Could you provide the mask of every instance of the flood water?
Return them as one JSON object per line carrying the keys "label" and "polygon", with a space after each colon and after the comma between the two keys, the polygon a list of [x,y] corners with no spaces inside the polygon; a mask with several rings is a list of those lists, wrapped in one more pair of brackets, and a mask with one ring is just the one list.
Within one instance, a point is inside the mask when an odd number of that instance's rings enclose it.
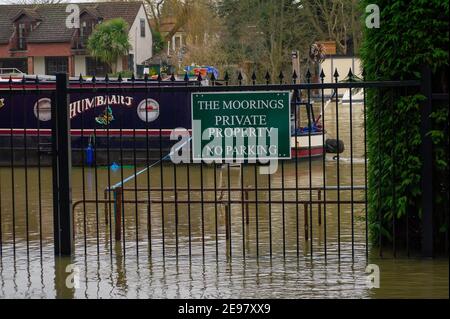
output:
{"label": "flood water", "polygon": [[[113,217],[114,206],[101,203],[82,202],[74,208],[75,238],[75,253],[73,258],[53,258],[53,212],[51,168],[0,168],[0,191],[2,254],[0,261],[0,298],[449,298],[448,259],[424,260],[399,254],[399,258],[379,258],[376,250],[369,246],[366,258],[365,204],[329,204],[320,208],[315,204],[305,212],[302,201],[318,199],[318,191],[301,190],[297,193],[289,188],[317,187],[326,186],[363,186],[365,177],[362,109],[355,106],[353,112],[353,148],[350,142],[349,116],[348,107],[339,112],[339,134],[346,146],[339,165],[339,181],[336,162],[329,154],[324,166],[322,160],[284,162],[273,176],[255,174],[255,166],[229,167],[190,165],[157,165],[125,184],[124,201],[153,199],[152,205],[124,203],[123,241],[114,240],[114,222],[105,223]],[[100,168],[74,168],[72,174],[72,195],[74,203],[83,199],[94,201],[104,199],[104,189],[145,168],[125,167],[116,171]],[[369,264],[379,265],[381,287],[369,289],[365,268]],[[364,189],[341,190],[340,201],[364,201]],[[336,138],[335,113],[331,107],[326,113],[326,127],[329,137]],[[246,206],[232,201],[241,199],[243,189],[249,187],[248,199],[267,202],[248,205],[248,225],[246,221]],[[66,288],[66,281],[73,268],[78,275],[78,286],[73,289]],[[230,241],[226,237],[226,203],[231,200]],[[160,205],[161,194],[159,190],[146,191],[149,185],[153,189],[161,187],[161,175],[164,189],[164,200],[173,202]],[[337,200],[337,191],[329,190],[319,196],[328,200]],[[188,199],[205,203],[183,204]],[[207,203],[216,197],[223,203]],[[219,188],[216,194],[205,189]],[[74,267],[66,273],[68,264]]]}

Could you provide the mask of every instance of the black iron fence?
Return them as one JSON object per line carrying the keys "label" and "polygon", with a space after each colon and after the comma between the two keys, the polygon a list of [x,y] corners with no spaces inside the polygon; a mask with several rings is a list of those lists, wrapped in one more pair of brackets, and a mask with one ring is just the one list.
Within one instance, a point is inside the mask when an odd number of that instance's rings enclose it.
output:
{"label": "black iron fence", "polygon": [[[367,257],[377,242],[370,238],[368,208],[368,179],[366,95],[368,91],[381,89],[422,91],[428,98],[424,105],[422,117],[424,136],[427,131],[432,97],[430,87],[419,81],[396,81],[370,82],[357,80],[350,71],[346,81],[339,81],[339,73],[327,84],[324,74],[320,75],[320,83],[311,83],[311,73],[306,74],[307,83],[297,83],[297,74],[287,79],[280,73],[278,85],[269,83],[270,74],[265,84],[258,84],[254,74],[250,83],[243,83],[242,75],[233,80],[227,75],[223,80],[198,78],[193,81],[188,78],[130,80],[116,79],[67,81],[67,75],[58,75],[56,83],[12,79],[0,85],[0,149],[0,251],[2,255],[25,247],[28,255],[37,244],[41,253],[44,246],[53,245],[56,254],[70,255],[79,250],[85,254],[92,249],[98,253],[125,255],[129,253],[169,256],[214,254],[218,257],[246,256],[305,255]],[[291,132],[292,160],[280,160],[276,174],[261,175],[258,170],[264,165],[245,161],[230,163],[172,163],[169,157],[179,150],[172,147],[181,140],[170,138],[172,131],[190,120],[190,95],[196,92],[277,91],[291,91]],[[433,254],[432,192],[424,195],[422,225],[408,225],[406,233],[395,233],[396,227],[392,227],[392,246],[378,241],[380,253],[389,246],[395,251],[409,248],[409,238],[419,233],[423,240],[422,248],[425,255]],[[423,149],[423,184],[430,185],[430,142],[425,138]],[[389,174],[389,169],[380,168],[379,174]],[[140,119],[139,125],[135,124],[136,113]],[[148,119],[156,114],[157,118],[153,122]]]}

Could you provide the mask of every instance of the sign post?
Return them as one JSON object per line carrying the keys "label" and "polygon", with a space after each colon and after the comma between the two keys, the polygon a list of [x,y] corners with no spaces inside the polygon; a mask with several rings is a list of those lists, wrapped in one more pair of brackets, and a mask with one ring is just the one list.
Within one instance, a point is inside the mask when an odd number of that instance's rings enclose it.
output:
{"label": "sign post", "polygon": [[269,91],[267,92],[220,92],[192,93],[192,117],[193,157],[195,161],[204,160],[215,161],[270,160],[291,159],[290,130],[290,91]]}

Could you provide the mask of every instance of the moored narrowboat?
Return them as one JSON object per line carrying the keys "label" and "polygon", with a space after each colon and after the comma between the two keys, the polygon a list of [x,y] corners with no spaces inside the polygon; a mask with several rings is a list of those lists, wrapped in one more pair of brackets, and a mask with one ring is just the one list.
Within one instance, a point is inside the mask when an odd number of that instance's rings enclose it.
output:
{"label": "moored narrowboat", "polygon": [[[132,83],[111,81],[108,86],[111,90],[106,93],[97,93],[96,89],[105,87],[105,82],[71,81],[70,88],[92,88],[70,94],[70,106],[72,157],[73,164],[108,165],[112,163],[135,164],[144,164],[166,158],[171,148],[177,141],[169,138],[174,128],[191,129],[190,93],[186,90],[173,90],[169,91],[152,89],[136,91],[131,89],[145,83],[137,81]],[[20,78],[11,80],[7,79],[0,80],[0,165],[10,165],[12,160],[17,167],[26,163],[31,166],[38,164],[38,157],[41,165],[51,165],[51,146],[52,138],[51,103],[55,85],[53,80],[36,81],[24,81]],[[322,157],[324,150],[324,131],[314,125],[310,130],[296,126],[292,115],[292,127],[291,146],[292,158]],[[173,86],[177,82],[160,82],[160,86],[168,85]]]}

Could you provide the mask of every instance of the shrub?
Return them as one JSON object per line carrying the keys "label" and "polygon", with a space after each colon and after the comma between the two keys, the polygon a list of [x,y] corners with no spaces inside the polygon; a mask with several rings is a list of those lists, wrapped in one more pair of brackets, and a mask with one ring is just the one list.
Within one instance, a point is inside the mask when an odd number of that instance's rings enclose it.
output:
{"label": "shrub", "polygon": [[[417,221],[417,235],[420,235],[421,201],[422,190],[420,177],[422,164],[419,149],[421,143],[420,126],[420,102],[425,98],[416,91],[406,90],[371,90],[367,92],[367,125],[369,168],[369,216],[372,242],[377,243],[381,237],[384,242],[389,242],[394,218],[397,225],[396,230],[401,231],[409,217],[408,223]],[[362,5],[377,4],[380,9],[380,29],[365,29],[361,55],[367,80],[399,80],[420,78],[420,68],[427,64],[432,70],[434,82],[433,92],[448,92],[449,42],[449,0],[421,0],[401,1],[379,0],[364,0]],[[448,227],[448,189],[448,103],[433,103],[433,127],[430,133],[434,144],[434,185],[428,185],[434,188],[435,206],[434,219],[439,230],[446,231]]]}

